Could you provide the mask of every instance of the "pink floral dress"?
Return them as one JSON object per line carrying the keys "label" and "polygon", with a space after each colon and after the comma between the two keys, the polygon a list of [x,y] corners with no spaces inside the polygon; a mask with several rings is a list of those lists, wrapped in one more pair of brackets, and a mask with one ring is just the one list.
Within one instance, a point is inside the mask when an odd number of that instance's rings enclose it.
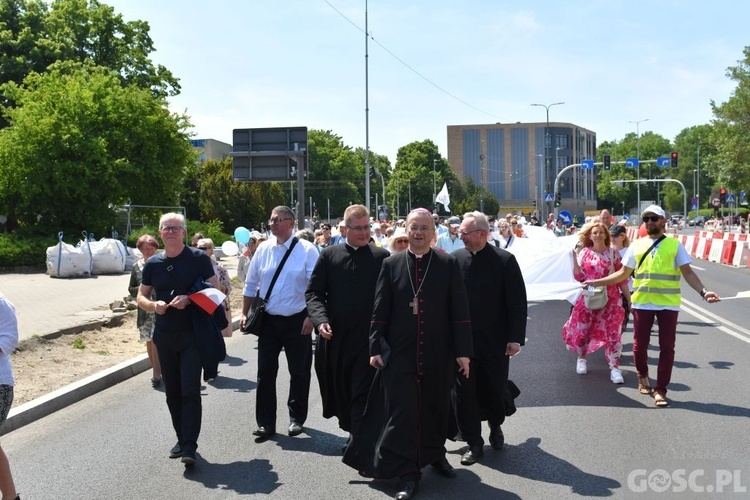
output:
{"label": "pink floral dress", "polygon": [[[570,317],[563,327],[562,332],[562,337],[569,350],[579,354],[587,354],[597,351],[600,347],[605,347],[605,356],[611,368],[618,368],[622,349],[621,340],[621,326],[625,314],[619,289],[620,285],[607,285],[608,303],[603,309],[593,311],[586,308],[583,295],[579,296],[575,304]],[[601,278],[610,274],[610,258],[614,258],[613,269],[618,270],[622,267],[620,254],[615,248],[611,253],[609,248],[603,253],[596,252],[590,247],[584,247],[579,254],[581,273],[573,276],[576,280],[581,281]]]}

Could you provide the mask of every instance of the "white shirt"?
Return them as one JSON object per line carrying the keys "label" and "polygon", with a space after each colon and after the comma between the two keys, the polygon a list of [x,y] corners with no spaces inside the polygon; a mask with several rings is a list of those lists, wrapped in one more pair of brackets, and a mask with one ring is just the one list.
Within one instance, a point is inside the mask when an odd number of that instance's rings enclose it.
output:
{"label": "white shirt", "polygon": [[448,253],[451,253],[459,249],[463,249],[465,246],[461,238],[456,235],[455,239],[451,239],[451,235],[448,231],[447,233],[441,235],[437,238],[436,247],[445,251]]}
{"label": "white shirt", "polygon": [[[305,293],[308,283],[319,255],[318,251],[314,245],[307,240],[299,239],[283,268],[274,286],[265,311],[272,315],[289,316],[299,313],[306,308]],[[243,292],[245,297],[254,297],[259,289],[260,295],[264,299],[278,266],[292,242],[292,237],[282,244],[278,244],[278,240],[273,236],[259,245],[250,263]]]}
{"label": "white shirt", "polygon": [[14,381],[11,364],[9,357],[18,344],[18,330],[17,319],[14,305],[0,292],[0,384],[14,386]]}

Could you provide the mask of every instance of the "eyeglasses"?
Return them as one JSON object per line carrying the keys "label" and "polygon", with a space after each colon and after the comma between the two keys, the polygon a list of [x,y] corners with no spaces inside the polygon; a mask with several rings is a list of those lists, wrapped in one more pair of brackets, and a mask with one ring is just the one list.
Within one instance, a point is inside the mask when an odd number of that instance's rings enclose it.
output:
{"label": "eyeglasses", "polygon": [[182,226],[165,226],[161,228],[161,231],[165,233],[177,233],[183,230]]}
{"label": "eyeglasses", "polygon": [[659,221],[661,217],[657,216],[645,216],[642,218],[644,222],[657,222]]}
{"label": "eyeglasses", "polygon": [[458,234],[459,237],[462,237],[478,231],[480,231],[483,229],[474,229],[476,230],[466,231],[459,231]]}
{"label": "eyeglasses", "polygon": [[408,239],[406,238],[400,238],[393,241],[396,243],[404,243],[408,244]]}
{"label": "eyeglasses", "polygon": [[346,225],[346,226],[349,230],[361,232],[370,231],[371,229],[369,225],[367,226],[350,226]]}
{"label": "eyeglasses", "polygon": [[512,222],[511,225],[518,225],[518,223],[516,222]]}
{"label": "eyeglasses", "polygon": [[289,221],[294,219],[288,218],[272,218],[268,220],[269,225],[270,224],[276,224],[280,223],[284,221]]}

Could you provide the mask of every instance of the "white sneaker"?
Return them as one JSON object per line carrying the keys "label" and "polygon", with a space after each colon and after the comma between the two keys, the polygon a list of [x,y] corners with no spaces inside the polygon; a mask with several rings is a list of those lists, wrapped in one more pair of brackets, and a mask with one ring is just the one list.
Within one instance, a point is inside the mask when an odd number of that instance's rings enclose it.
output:
{"label": "white sneaker", "polygon": [[580,375],[588,374],[587,373],[587,363],[585,359],[578,358],[576,368],[576,373]]}
{"label": "white sneaker", "polygon": [[612,368],[614,369],[611,369],[611,373],[610,377],[612,382],[615,384],[622,384],[624,383],[624,379],[621,370],[616,368]]}

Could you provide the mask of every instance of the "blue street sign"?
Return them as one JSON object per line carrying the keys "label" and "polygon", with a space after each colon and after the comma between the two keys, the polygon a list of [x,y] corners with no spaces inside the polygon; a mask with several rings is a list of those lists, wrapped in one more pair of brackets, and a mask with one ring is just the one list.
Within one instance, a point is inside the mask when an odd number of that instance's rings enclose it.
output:
{"label": "blue street sign", "polygon": [[551,193],[547,193],[546,195],[545,193],[545,197],[544,201],[546,202],[550,202],[554,201],[554,198],[552,194]]}
{"label": "blue street sign", "polygon": [[584,169],[594,169],[594,160],[582,160],[581,163],[581,168]]}
{"label": "blue street sign", "polygon": [[565,225],[568,225],[572,223],[572,214],[565,210],[559,211],[558,218],[562,220]]}
{"label": "blue street sign", "polygon": [[697,210],[698,208],[697,204],[694,201],[691,206],[691,210]]}
{"label": "blue street sign", "polygon": [[735,203],[736,197],[735,199],[735,195],[731,193],[730,193],[726,195],[726,201],[728,204]]}
{"label": "blue street sign", "polygon": [[669,157],[661,157],[657,158],[657,166],[662,167],[670,167],[671,165],[671,158]]}
{"label": "blue street sign", "polygon": [[626,158],[626,167],[629,167],[634,168],[639,166],[639,162],[638,158]]}
{"label": "blue street sign", "polygon": [[630,214],[627,213],[623,215],[623,219],[626,220],[630,220]]}

